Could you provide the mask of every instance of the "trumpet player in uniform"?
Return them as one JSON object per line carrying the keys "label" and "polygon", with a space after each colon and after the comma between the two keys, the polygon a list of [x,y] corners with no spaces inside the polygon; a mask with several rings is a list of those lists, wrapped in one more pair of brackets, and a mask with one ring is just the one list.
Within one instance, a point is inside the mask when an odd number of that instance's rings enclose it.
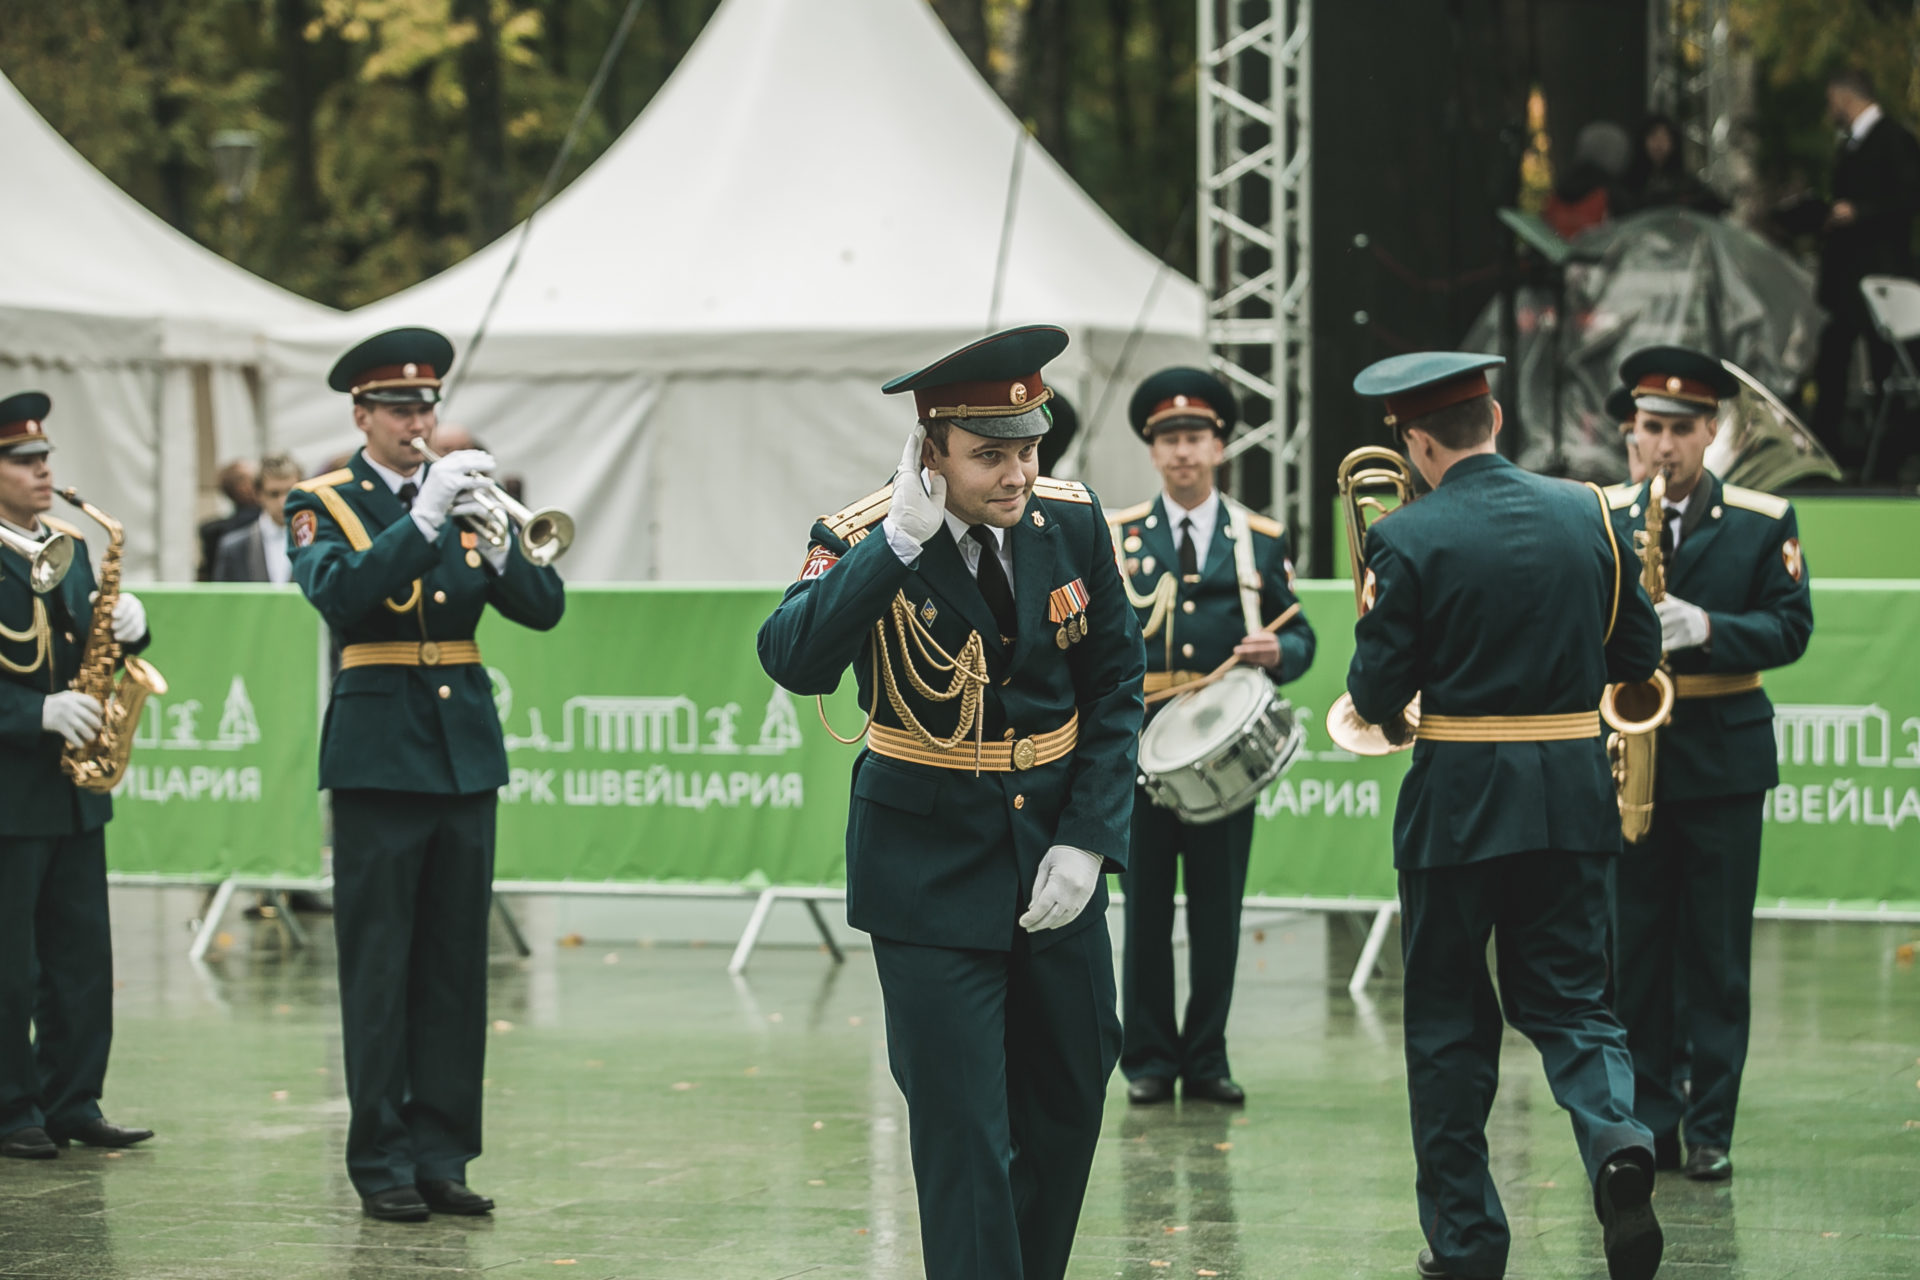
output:
{"label": "trumpet player in uniform", "polygon": [[[1275,520],[1249,511],[1217,491],[1215,476],[1238,413],[1230,388],[1208,371],[1177,366],[1146,378],[1130,400],[1130,423],[1148,446],[1164,492],[1152,501],[1107,515],[1129,599],[1143,628],[1148,665],[1144,691],[1152,695],[1191,682],[1234,655],[1280,684],[1303,676],[1312,661],[1316,638],[1304,615],[1297,612],[1275,634],[1262,624],[1296,605],[1285,529]],[[1231,1077],[1225,1034],[1235,974],[1255,812],[1252,806],[1211,822],[1190,823],[1136,791],[1125,890],[1125,934],[1122,984],[1124,1043],[1120,1064],[1134,1106],[1170,1101],[1178,1078],[1184,1097],[1241,1106],[1245,1092]],[[1176,1018],[1172,934],[1176,879],[1185,880],[1190,988],[1183,1021]]]}
{"label": "trumpet player in uniform", "polygon": [[[95,579],[81,531],[47,515],[54,495],[45,425],[52,401],[36,391],[0,399],[0,690],[0,1156],[50,1159],[73,1140],[100,1147],[127,1147],[153,1137],[152,1130],[118,1126],[104,1119],[100,1106],[111,1043],[113,973],[103,830],[113,814],[109,795],[78,787],[62,767],[63,750],[94,744],[103,725],[103,705],[93,693],[73,689],[93,626]],[[126,653],[138,653],[150,643],[144,607],[124,591],[111,603],[110,632]],[[41,595],[31,585],[28,554],[53,539],[67,540],[73,556],[63,579]]]}
{"label": "trumpet player in uniform", "polygon": [[[1494,451],[1501,415],[1484,375],[1500,358],[1466,353],[1414,353],[1373,364],[1354,381],[1356,393],[1385,398],[1387,418],[1432,492],[1389,513],[1366,529],[1357,567],[1361,611],[1347,683],[1353,713],[1390,745],[1414,740],[1393,823],[1405,966],[1404,1033],[1420,1221],[1428,1244],[1415,1261],[1421,1277],[1501,1277],[1511,1239],[1489,1164],[1485,1127],[1496,1090],[1503,1017],[1537,1046],[1555,1099],[1569,1114],[1603,1229],[1603,1247],[1612,1280],[1647,1280],[1657,1269],[1664,1241],[1652,1210],[1653,1136],[1635,1118],[1626,1034],[1606,1004],[1606,867],[1621,847],[1620,819],[1596,709],[1607,682],[1650,678],[1659,660],[1659,624],[1597,488],[1524,473]],[[1329,729],[1344,746],[1359,739],[1330,718]],[[1497,996],[1487,968],[1490,938],[1500,983]],[[1411,477],[1400,464],[1397,488],[1410,497]],[[1347,517],[1357,530],[1361,509],[1350,501]]]}
{"label": "trumpet player in uniform", "polygon": [[[1678,1168],[1683,1137],[1686,1177],[1707,1182],[1729,1179],[1735,1114],[1749,1036],[1752,915],[1758,879],[1764,794],[1779,783],[1771,704],[1759,673],[1800,659],[1813,629],[1808,572],[1788,500],[1724,483],[1704,466],[1705,451],[1716,435],[1719,403],[1738,394],[1738,382],[1715,358],[1679,347],[1654,347],[1632,354],[1620,371],[1636,400],[1635,436],[1644,462],[1666,476],[1665,508],[1657,517],[1667,593],[1657,606],[1676,695],[1669,723],[1658,731],[1652,825],[1643,841],[1628,846],[1616,869],[1614,926],[1617,1003],[1633,1055],[1636,1117],[1653,1132],[1661,1168]],[[1649,483],[1610,490],[1613,517],[1622,538],[1648,526]],[[1676,1086],[1675,1056],[1690,1045],[1690,1096]],[[1675,990],[1685,994],[1677,1015]]]}
{"label": "trumpet player in uniform", "polygon": [[865,749],[854,761],[847,846],[848,922],[872,934],[893,1073],[907,1100],[925,1271],[932,1280],[1060,1280],[1066,1270],[1120,1039],[1103,873],[1124,868],[1141,709],[1142,647],[1096,498],[1080,484],[1038,476],[1038,444],[1051,428],[1043,368],[1068,342],[1062,329],[1034,325],[987,337],[885,387],[886,393],[913,393],[917,419],[891,486],[815,523],[798,579],[759,632],[758,651],[767,674],[796,694],[829,694],[851,668],[870,716]]}
{"label": "trumpet player in uniform", "polygon": [[347,467],[296,486],[286,505],[293,578],[329,625],[342,654],[323,728],[319,785],[332,790],[334,905],[350,1117],[345,1161],[368,1217],[419,1222],[433,1212],[470,1215],[490,1212],[494,1202],[466,1187],[466,1165],[481,1154],[482,1082],[486,1030],[487,950],[498,790],[508,780],[502,732],[474,633],[486,607],[537,631],[555,627],[564,609],[564,587],[553,569],[531,563],[515,537],[494,545],[462,521],[483,519],[490,455],[459,450],[431,463],[414,442],[432,435],[439,385],[455,354],[446,337],[411,327],[375,335],[342,356],[329,375],[330,388],[351,396],[353,421],[366,440]]}

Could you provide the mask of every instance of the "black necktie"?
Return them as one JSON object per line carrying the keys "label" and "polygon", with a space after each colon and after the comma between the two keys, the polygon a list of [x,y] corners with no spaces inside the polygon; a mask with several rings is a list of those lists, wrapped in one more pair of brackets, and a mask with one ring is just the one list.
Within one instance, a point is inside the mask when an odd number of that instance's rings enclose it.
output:
{"label": "black necktie", "polygon": [[403,506],[409,510],[419,491],[418,486],[410,480],[403,483],[396,492],[396,496]]}
{"label": "black necktie", "polygon": [[1190,517],[1184,517],[1179,527],[1182,535],[1178,549],[1179,570],[1183,577],[1197,576],[1199,572],[1197,550],[1195,545],[1193,525]]}
{"label": "black necktie", "polygon": [[981,593],[994,616],[1003,641],[1009,641],[1017,635],[1017,617],[1011,588],[999,559],[996,543],[987,527],[983,525],[970,527],[969,536],[981,546],[976,579]]}
{"label": "black necktie", "polygon": [[1677,528],[1683,520],[1684,513],[1670,505],[1664,508],[1661,543],[1663,555],[1669,558],[1673,556],[1677,543]]}

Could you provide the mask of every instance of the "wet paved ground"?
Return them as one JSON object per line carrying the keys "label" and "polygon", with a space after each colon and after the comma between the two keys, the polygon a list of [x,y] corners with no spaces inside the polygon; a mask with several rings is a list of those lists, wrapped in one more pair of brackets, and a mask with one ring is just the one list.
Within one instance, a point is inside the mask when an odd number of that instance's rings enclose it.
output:
{"label": "wet paved ground", "polygon": [[[855,951],[841,970],[813,950],[763,950],[744,984],[726,978],[724,949],[632,945],[556,948],[539,904],[524,916],[537,955],[494,968],[487,1153],[470,1178],[502,1204],[496,1217],[407,1225],[364,1222],[340,1164],[345,1121],[330,938],[310,952],[282,952],[272,925],[241,926],[231,955],[198,971],[183,958],[192,895],[128,890],[114,895],[121,990],[108,1116],[161,1130],[149,1146],[122,1154],[73,1149],[54,1162],[0,1161],[0,1275],[88,1280],[255,1277],[385,1279],[450,1275],[845,1280],[919,1276],[918,1242],[902,1105],[886,1068],[878,990],[868,953]],[[1358,1009],[1342,988],[1356,945],[1340,925],[1290,916],[1249,937],[1231,1031],[1236,1072],[1253,1099],[1243,1114],[1205,1105],[1129,1111],[1117,1076],[1071,1275],[1076,1278],[1407,1276],[1418,1245],[1394,987]],[[1920,1277],[1920,972],[1894,955],[1920,928],[1762,924],[1756,948],[1756,1033],[1731,1184],[1712,1187],[1663,1176],[1656,1203],[1668,1230],[1667,1277]],[[1511,1276],[1602,1278],[1598,1232],[1565,1119],[1552,1105],[1531,1049],[1510,1032],[1491,1141],[1515,1236]]]}

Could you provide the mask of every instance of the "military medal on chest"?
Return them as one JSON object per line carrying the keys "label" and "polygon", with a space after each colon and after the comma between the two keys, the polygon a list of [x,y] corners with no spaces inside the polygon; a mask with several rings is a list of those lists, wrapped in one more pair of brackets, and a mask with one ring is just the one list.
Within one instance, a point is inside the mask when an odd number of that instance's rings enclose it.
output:
{"label": "military medal on chest", "polygon": [[1091,599],[1082,579],[1076,580],[1051,592],[1049,596],[1049,620],[1058,625],[1056,644],[1062,650],[1085,639],[1090,631],[1085,611]]}

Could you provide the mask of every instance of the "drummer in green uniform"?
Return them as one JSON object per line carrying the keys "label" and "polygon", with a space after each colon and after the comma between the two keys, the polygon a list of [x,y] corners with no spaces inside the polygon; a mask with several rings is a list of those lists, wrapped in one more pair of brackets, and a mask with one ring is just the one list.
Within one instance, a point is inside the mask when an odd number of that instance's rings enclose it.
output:
{"label": "drummer in green uniform", "polygon": [[[1705,453],[1716,434],[1719,403],[1739,394],[1738,380],[1714,357],[1679,347],[1652,347],[1631,355],[1620,372],[1637,400],[1635,436],[1645,462],[1668,477],[1660,537],[1666,556],[1666,597],[1658,605],[1676,699],[1669,724],[1659,730],[1652,828],[1619,862],[1615,889],[1617,1004],[1634,1059],[1636,1116],[1654,1132],[1660,1166],[1678,1169],[1684,1137],[1686,1177],[1709,1182],[1730,1178],[1734,1121],[1749,1039],[1752,913],[1757,890],[1765,793],[1779,783],[1773,712],[1760,672],[1799,660],[1813,629],[1809,576],[1791,504],[1784,498],[1724,483],[1705,467]],[[1646,484],[1609,490],[1615,523],[1623,539],[1648,526]],[[1691,1088],[1682,1093],[1677,1057],[1688,1054]]]}
{"label": "drummer in green uniform", "polygon": [[[1229,387],[1205,369],[1178,367],[1160,371],[1142,382],[1129,403],[1130,424],[1147,444],[1164,489],[1154,500],[1107,515],[1129,599],[1138,615],[1147,649],[1146,693],[1153,695],[1179,688],[1233,658],[1264,671],[1276,685],[1300,678],[1312,662],[1316,639],[1291,590],[1293,574],[1284,527],[1220,493],[1214,480],[1239,411]],[[1125,894],[1122,1068],[1133,1105],[1171,1100],[1177,1078],[1186,1098],[1240,1105],[1246,1096],[1229,1068],[1225,1034],[1234,981],[1255,812],[1252,805],[1211,821],[1189,822],[1140,791],[1135,797]],[[1176,884],[1185,883],[1190,985],[1184,1020],[1176,1018],[1172,936]],[[1292,611],[1277,633],[1265,625]]]}
{"label": "drummer in green uniform", "polygon": [[[1606,1005],[1606,872],[1622,843],[1616,798],[1596,708],[1607,683],[1649,679],[1659,660],[1659,623],[1597,488],[1525,473],[1494,451],[1501,416],[1484,375],[1500,358],[1466,353],[1422,353],[1385,359],[1360,373],[1354,391],[1386,399],[1387,418],[1432,492],[1376,521],[1364,536],[1362,607],[1347,684],[1355,713],[1395,743],[1409,738],[1410,704],[1420,698],[1410,766],[1402,783],[1393,827],[1405,967],[1404,1034],[1421,1225],[1429,1245],[1416,1260],[1422,1277],[1501,1277],[1511,1240],[1491,1169],[1485,1130],[1497,1087],[1503,1016],[1539,1048],[1555,1100],[1569,1112],[1594,1200],[1611,1280],[1646,1280],[1657,1270],[1664,1242],[1652,1208],[1653,1135],[1635,1119],[1626,1033]],[[1499,981],[1497,996],[1488,969],[1490,939]]]}
{"label": "drummer in green uniform", "polygon": [[321,742],[320,785],[332,790],[334,896],[348,1102],[347,1167],[367,1215],[387,1220],[422,1221],[432,1212],[469,1215],[490,1212],[494,1202],[465,1186],[466,1165],[481,1153],[482,1081],[486,1031],[487,952],[498,788],[508,781],[503,736],[475,632],[485,608],[540,631],[559,623],[565,592],[555,571],[529,563],[514,537],[495,548],[461,521],[485,513],[473,496],[494,459],[478,450],[455,451],[429,466],[414,441],[432,434],[441,380],[454,360],[451,343],[433,330],[407,327],[376,335],[339,358],[328,385],[352,398],[353,421],[367,442],[347,467],[296,486],[286,504],[293,576],[343,647]]}
{"label": "drummer in green uniform", "polygon": [[758,634],[761,664],[788,691],[830,694],[851,669],[870,723],[854,763],[847,845],[848,922],[872,934],[893,1073],[907,1100],[925,1271],[934,1280],[1060,1280],[1066,1271],[1119,1041],[1103,872],[1124,869],[1141,705],[1142,649],[1095,496],[1078,483],[1040,478],[1037,443],[1051,430],[1043,367],[1067,345],[1064,331],[1033,325],[985,338],[885,387],[914,397],[917,419],[891,485],[815,523],[798,579]]}

